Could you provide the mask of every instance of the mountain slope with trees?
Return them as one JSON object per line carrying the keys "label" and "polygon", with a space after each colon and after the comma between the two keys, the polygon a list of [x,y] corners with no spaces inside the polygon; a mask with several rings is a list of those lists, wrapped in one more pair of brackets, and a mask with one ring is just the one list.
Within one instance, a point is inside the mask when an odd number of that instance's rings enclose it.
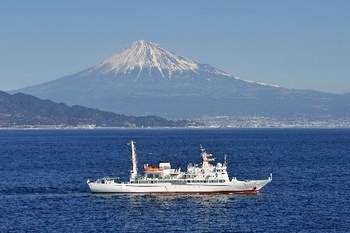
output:
{"label": "mountain slope with trees", "polygon": [[38,126],[48,125],[75,126],[93,125],[99,127],[187,127],[194,123],[186,120],[176,121],[172,121],[156,116],[128,116],[111,112],[102,111],[94,108],[89,108],[81,106],[75,105],[71,107],[63,103],[56,103],[50,100],[42,100],[36,97],[22,93],[18,93],[11,95],[7,93],[0,91],[0,127]]}

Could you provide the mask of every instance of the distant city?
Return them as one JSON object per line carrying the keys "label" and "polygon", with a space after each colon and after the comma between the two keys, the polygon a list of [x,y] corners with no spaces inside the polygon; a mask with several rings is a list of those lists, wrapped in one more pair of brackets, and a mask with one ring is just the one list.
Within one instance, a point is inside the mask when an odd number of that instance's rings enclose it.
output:
{"label": "distant city", "polygon": [[317,120],[311,121],[306,118],[304,119],[281,119],[265,117],[253,117],[237,118],[229,116],[208,116],[196,120],[203,123],[206,127],[219,128],[350,128],[350,118],[338,119],[321,120]]}

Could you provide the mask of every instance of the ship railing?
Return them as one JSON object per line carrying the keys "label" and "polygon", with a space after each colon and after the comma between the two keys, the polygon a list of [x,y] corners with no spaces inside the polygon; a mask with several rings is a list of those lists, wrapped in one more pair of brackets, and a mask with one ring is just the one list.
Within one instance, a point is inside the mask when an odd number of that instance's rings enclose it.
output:
{"label": "ship railing", "polygon": [[107,180],[108,182],[112,181],[116,183],[121,183],[120,181],[120,177],[111,177],[107,176],[102,178],[96,180],[96,181],[93,182],[98,183],[105,183]]}

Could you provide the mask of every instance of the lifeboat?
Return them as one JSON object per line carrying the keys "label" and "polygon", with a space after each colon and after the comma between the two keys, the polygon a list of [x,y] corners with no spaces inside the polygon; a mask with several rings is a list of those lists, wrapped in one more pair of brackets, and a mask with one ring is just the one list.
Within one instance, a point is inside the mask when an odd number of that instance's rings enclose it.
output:
{"label": "lifeboat", "polygon": [[144,167],[144,171],[150,173],[155,173],[162,172],[163,170],[163,168],[152,166],[147,165]]}

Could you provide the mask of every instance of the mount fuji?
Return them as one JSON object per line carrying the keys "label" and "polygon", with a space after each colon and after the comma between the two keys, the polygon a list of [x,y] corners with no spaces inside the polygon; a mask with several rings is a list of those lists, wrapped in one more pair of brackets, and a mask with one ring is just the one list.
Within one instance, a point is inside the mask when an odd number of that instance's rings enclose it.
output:
{"label": "mount fuji", "polygon": [[43,99],[47,99],[72,105],[76,104],[129,115],[156,115],[172,119],[187,118],[197,118],[205,116],[214,116],[225,115],[237,117],[254,116],[259,116],[279,118],[301,118],[318,119],[341,118],[350,116],[350,97],[346,95],[333,94],[309,90],[301,90],[289,89],[243,80],[207,64],[200,64],[171,52],[152,42],[141,40],[135,42],[121,51],[97,65],[71,75],[60,78],[56,80],[20,89],[12,92],[23,92]]}

